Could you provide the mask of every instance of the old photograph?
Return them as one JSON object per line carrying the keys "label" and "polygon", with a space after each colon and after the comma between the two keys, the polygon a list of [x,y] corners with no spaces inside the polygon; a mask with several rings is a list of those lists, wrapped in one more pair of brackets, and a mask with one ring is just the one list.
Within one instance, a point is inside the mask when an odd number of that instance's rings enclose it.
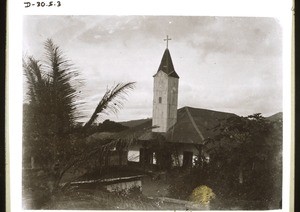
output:
{"label": "old photograph", "polygon": [[283,76],[282,25],[278,19],[269,17],[176,16],[121,15],[24,15],[22,37],[23,83],[22,186],[22,209],[75,210],[273,210],[282,208],[283,144]]}

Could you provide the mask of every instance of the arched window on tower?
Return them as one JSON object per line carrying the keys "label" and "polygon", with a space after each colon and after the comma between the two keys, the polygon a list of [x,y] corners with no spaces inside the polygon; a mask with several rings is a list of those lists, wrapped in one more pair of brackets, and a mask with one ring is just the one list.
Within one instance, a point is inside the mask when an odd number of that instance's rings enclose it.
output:
{"label": "arched window on tower", "polygon": [[159,103],[162,103],[162,97],[159,97]]}

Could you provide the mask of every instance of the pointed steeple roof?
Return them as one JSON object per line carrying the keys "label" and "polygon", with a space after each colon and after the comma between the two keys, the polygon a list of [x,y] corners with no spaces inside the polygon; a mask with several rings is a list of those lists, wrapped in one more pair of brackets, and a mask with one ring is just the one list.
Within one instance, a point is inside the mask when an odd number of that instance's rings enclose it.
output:
{"label": "pointed steeple roof", "polygon": [[179,78],[178,74],[175,71],[171,57],[170,53],[168,48],[167,47],[164,53],[159,67],[157,72],[161,71],[165,72],[168,76],[176,78]]}

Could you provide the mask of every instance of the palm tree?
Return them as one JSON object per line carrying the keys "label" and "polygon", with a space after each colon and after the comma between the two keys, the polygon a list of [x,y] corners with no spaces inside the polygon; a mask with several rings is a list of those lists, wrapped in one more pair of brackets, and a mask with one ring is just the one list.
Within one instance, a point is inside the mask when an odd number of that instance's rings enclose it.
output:
{"label": "palm tree", "polygon": [[47,59],[44,64],[33,57],[29,57],[23,61],[23,66],[26,78],[27,78],[29,103],[34,110],[36,117],[36,122],[42,125],[37,129],[48,129],[48,133],[61,134],[66,133],[72,126],[73,128],[76,118],[76,108],[77,104],[76,102],[77,92],[73,85],[74,83],[74,79],[78,74],[71,64],[63,56],[58,46],[54,45],[51,39],[45,41],[46,59]]}
{"label": "palm tree", "polygon": [[[85,148],[79,146],[84,144],[82,137],[75,136],[71,133],[75,126],[76,120],[79,116],[78,109],[78,81],[78,72],[70,62],[64,57],[63,53],[58,46],[54,44],[52,40],[48,39],[45,44],[46,61],[40,61],[31,56],[23,59],[23,68],[25,76],[27,80],[27,95],[29,102],[25,108],[31,114],[23,116],[28,120],[23,120],[27,123],[24,129],[25,150],[28,145],[33,149],[29,154],[36,157],[48,168],[53,165],[59,163],[61,168],[57,177],[59,181],[63,173],[81,159],[76,159],[81,153],[85,159],[85,155],[90,155]],[[119,83],[107,90],[102,98],[99,102],[94,112],[88,121],[84,126],[84,130],[90,127],[97,118],[102,114],[117,113],[122,107],[128,93],[135,86],[135,82]]]}

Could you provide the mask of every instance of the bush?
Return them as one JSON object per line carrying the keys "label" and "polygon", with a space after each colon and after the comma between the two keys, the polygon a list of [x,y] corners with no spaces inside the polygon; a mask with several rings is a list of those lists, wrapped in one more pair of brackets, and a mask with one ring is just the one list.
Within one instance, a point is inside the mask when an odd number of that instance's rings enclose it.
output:
{"label": "bush", "polygon": [[190,196],[190,200],[195,203],[198,203],[207,205],[210,201],[216,197],[217,196],[213,193],[212,189],[204,185],[202,185],[195,188]]}

